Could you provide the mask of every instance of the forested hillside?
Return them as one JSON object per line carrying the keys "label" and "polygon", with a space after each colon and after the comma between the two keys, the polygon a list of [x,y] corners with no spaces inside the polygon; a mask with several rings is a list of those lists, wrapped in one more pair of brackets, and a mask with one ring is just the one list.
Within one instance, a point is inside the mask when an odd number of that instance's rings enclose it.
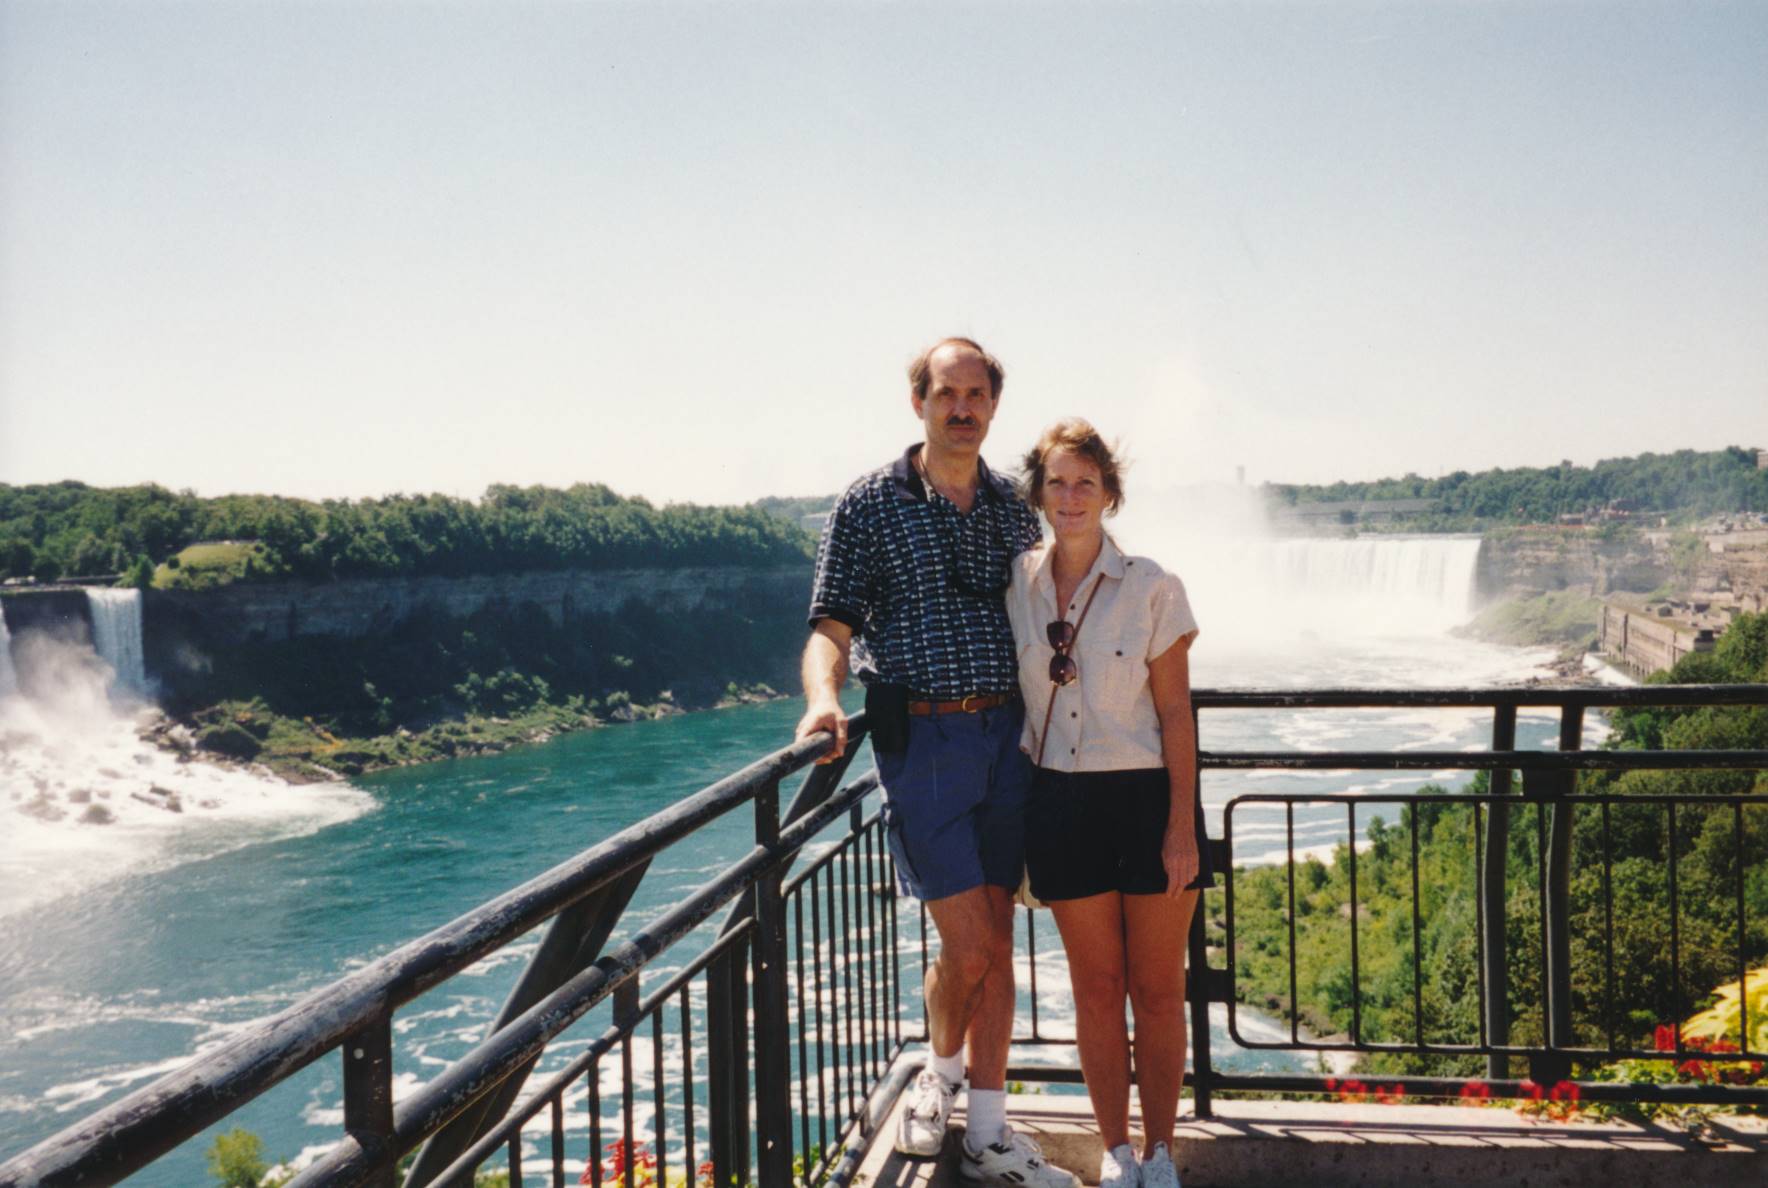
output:
{"label": "forested hillside", "polygon": [[1733,512],[1768,512],[1768,470],[1757,470],[1754,449],[1731,447],[1709,452],[1689,450],[1599,461],[1589,468],[1565,462],[1553,467],[1459,471],[1431,480],[1414,474],[1368,482],[1340,482],[1324,485],[1267,484],[1264,489],[1278,508],[1324,502],[1434,499],[1438,506],[1408,517],[1413,527],[1439,530],[1472,529],[1483,525],[1550,522],[1562,514],[1581,513],[1620,501],[1632,509],[1690,517]]}
{"label": "forested hillside", "polygon": [[260,546],[240,555],[233,579],[367,577],[406,574],[457,575],[540,569],[709,566],[763,566],[802,561],[814,544],[800,529],[758,509],[678,505],[656,508],[642,498],[623,497],[601,484],[578,484],[567,489],[493,485],[478,502],[434,494],[317,502],[249,494],[206,499],[150,485],[105,490],[66,482],[48,485],[0,486],[0,578],[33,575],[40,579],[122,572],[146,559],[150,568],[169,562],[190,544],[205,541],[253,541]]}

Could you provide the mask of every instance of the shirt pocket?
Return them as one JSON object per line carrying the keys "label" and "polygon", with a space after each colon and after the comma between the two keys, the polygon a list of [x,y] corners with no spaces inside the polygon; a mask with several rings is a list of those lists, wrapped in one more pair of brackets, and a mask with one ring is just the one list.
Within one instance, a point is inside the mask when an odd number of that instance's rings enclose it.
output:
{"label": "shirt pocket", "polygon": [[1082,668],[1082,680],[1091,686],[1088,700],[1099,709],[1113,714],[1115,721],[1094,723],[1096,727],[1123,729],[1127,727],[1127,714],[1147,687],[1148,668],[1145,658],[1148,635],[1131,631],[1117,636],[1093,640],[1086,649],[1085,664]]}

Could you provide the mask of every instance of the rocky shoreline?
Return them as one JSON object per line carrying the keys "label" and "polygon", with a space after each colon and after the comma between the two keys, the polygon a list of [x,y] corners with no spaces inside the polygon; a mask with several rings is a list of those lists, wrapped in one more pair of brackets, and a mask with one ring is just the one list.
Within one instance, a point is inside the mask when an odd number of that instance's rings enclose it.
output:
{"label": "rocky shoreline", "polygon": [[175,755],[179,762],[198,762],[244,771],[298,785],[335,782],[376,771],[455,758],[469,758],[500,753],[518,746],[534,745],[577,731],[773,701],[791,696],[759,683],[730,691],[713,704],[681,705],[666,691],[653,704],[625,703],[602,716],[567,706],[545,705],[512,717],[467,716],[433,723],[416,730],[401,726],[386,734],[361,738],[338,737],[310,719],[282,718],[257,701],[224,703],[179,718],[157,711],[136,730],[143,742]]}

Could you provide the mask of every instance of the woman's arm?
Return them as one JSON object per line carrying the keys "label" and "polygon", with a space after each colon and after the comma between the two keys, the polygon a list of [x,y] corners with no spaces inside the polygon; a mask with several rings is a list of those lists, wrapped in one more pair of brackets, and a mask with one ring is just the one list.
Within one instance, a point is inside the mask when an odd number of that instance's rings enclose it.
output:
{"label": "woman's arm", "polygon": [[1197,786],[1195,724],[1192,711],[1188,670],[1188,652],[1195,633],[1187,633],[1149,663],[1150,685],[1160,725],[1163,762],[1168,773],[1171,799],[1162,855],[1167,877],[1167,895],[1177,898],[1197,876],[1201,865],[1194,823]]}

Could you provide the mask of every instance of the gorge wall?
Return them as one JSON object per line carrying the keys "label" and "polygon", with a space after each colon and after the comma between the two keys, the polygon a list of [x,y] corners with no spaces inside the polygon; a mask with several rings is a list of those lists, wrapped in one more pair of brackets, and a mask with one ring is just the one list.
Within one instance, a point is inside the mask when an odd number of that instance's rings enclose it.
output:
{"label": "gorge wall", "polygon": [[[483,611],[501,615],[534,607],[565,637],[593,650],[608,639],[609,619],[641,617],[648,625],[643,639],[626,638],[618,650],[637,658],[658,680],[689,679],[708,690],[721,689],[726,680],[789,679],[803,635],[812,573],[807,563],[773,568],[716,567],[601,571],[536,571],[490,575],[236,584],[204,591],[143,590],[138,609],[145,681],[167,691],[201,690],[211,674],[230,668],[238,685],[241,669],[266,664],[284,671],[263,675],[291,679],[317,656],[348,652],[349,641],[376,639],[420,612],[462,622]],[[15,639],[23,632],[41,631],[77,644],[98,643],[89,592],[76,588],[38,588],[0,593],[0,618]]]}
{"label": "gorge wall", "polygon": [[239,583],[209,591],[148,591],[145,612],[149,637],[195,633],[216,645],[275,642],[320,635],[355,639],[389,628],[422,607],[463,619],[486,607],[535,604],[558,626],[582,614],[614,613],[633,600],[666,614],[689,614],[705,610],[790,611],[801,619],[808,606],[811,575],[809,564],[769,569],[716,568],[544,571],[453,577],[431,576],[326,582]]}
{"label": "gorge wall", "polygon": [[1673,569],[1667,555],[1644,538],[1608,539],[1586,529],[1542,526],[1494,530],[1484,536],[1475,575],[1477,600],[1484,603],[1560,590],[1578,591],[1600,596],[1619,590],[1638,591],[1652,590],[1671,579]]}

